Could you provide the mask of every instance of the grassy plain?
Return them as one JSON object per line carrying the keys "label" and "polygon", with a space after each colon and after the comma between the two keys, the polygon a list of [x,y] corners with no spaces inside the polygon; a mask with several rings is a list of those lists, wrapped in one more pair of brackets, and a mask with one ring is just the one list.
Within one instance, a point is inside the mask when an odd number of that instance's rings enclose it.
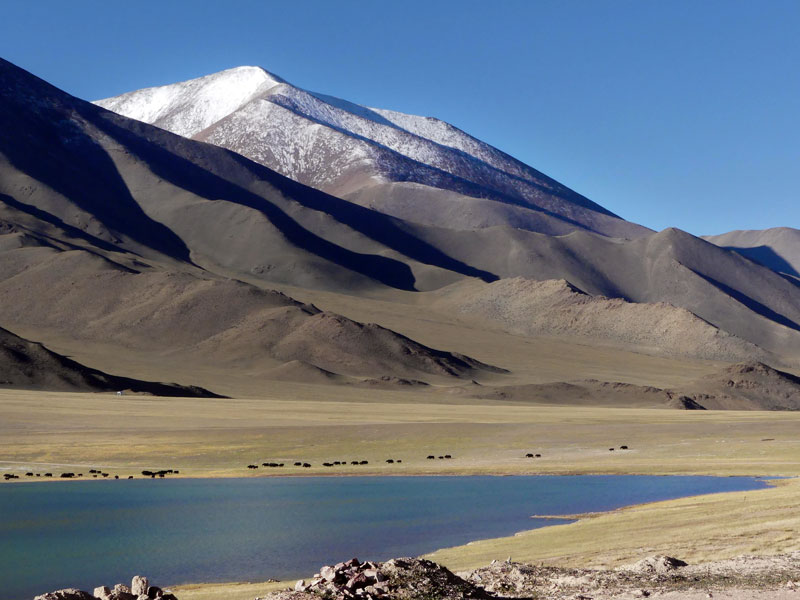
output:
{"label": "grassy plain", "polygon": [[[539,406],[447,398],[441,402],[426,394],[283,383],[273,385],[263,398],[227,399],[184,399],[3,390],[0,394],[0,471],[102,468],[122,476],[153,468],[175,468],[188,477],[311,474],[412,474],[631,473],[654,474],[800,475],[800,413],[790,413]],[[368,460],[370,465],[325,468],[321,462]],[[247,470],[248,463],[283,462],[288,466],[280,469]],[[452,454],[453,460],[428,460],[426,456]],[[311,469],[290,466],[297,460],[313,464]],[[543,454],[540,459],[525,459],[527,452]],[[402,464],[386,464],[388,458],[403,460]]]}

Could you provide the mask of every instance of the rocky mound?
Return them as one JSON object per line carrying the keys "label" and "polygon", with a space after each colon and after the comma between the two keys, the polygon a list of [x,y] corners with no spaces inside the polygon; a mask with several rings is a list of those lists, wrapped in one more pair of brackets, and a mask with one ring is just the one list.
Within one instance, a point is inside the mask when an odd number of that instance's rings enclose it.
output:
{"label": "rocky mound", "polygon": [[35,597],[34,600],[178,600],[173,594],[158,587],[150,585],[148,579],[143,576],[134,576],[130,587],[123,584],[117,584],[112,588],[102,586],[94,589],[93,594],[73,588],[64,589],[46,593]]}
{"label": "rocky mound", "polygon": [[800,410],[800,377],[787,372],[781,371],[759,362],[747,362],[730,365],[678,388],[668,389],[617,382],[590,380],[509,386],[466,386],[444,391],[448,393],[460,393],[469,397],[510,402],[522,402],[536,404],[599,406],[616,407],[657,407],[687,410],[722,409],[733,410]]}
{"label": "rocky mound", "polygon": [[505,371],[463,355],[433,349],[376,324],[362,324],[337,314],[319,313],[309,317],[277,342],[272,349],[273,356],[282,360],[302,360],[327,370],[354,375],[371,375],[377,373],[390,373],[408,375],[419,373],[448,377],[465,377],[477,371],[500,373]]}
{"label": "rocky mound", "polygon": [[743,410],[800,410],[800,378],[790,373],[778,370],[759,362],[746,362],[728,366],[716,373],[711,374],[697,380],[685,388],[684,393],[707,408]]}
{"label": "rocky mound", "polygon": [[686,310],[666,303],[635,303],[616,298],[589,295],[564,280],[538,281],[517,277],[486,284],[474,281],[456,283],[437,292],[441,304],[461,313],[479,317],[514,334],[544,336],[614,344],[650,353],[727,361],[767,357],[767,353],[756,346],[721,330]]}
{"label": "rocky mound", "polygon": [[0,387],[55,390],[62,391],[88,391],[92,392],[123,391],[161,396],[194,397],[222,397],[201,387],[166,383],[151,382],[111,375],[85,366],[77,362],[49,350],[41,344],[24,339],[0,327]]}
{"label": "rocky mound", "polygon": [[[393,600],[453,600],[471,598],[488,598],[487,594],[479,587],[455,575],[444,567],[428,560],[416,558],[397,558],[382,563],[362,562],[355,558],[333,566],[324,566],[310,581],[300,580],[295,586],[295,591],[305,593],[303,597],[349,600],[355,599],[374,600],[378,599]],[[300,599],[295,594],[290,597]]]}

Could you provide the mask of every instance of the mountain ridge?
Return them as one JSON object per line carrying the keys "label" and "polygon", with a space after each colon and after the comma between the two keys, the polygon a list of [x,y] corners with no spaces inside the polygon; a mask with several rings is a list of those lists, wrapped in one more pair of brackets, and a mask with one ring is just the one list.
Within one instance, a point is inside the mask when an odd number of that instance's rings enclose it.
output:
{"label": "mountain ridge", "polygon": [[[249,67],[232,69],[175,84],[141,90],[97,101],[98,105],[193,138],[223,146],[308,185],[391,214],[402,213],[402,202],[374,203],[374,194],[365,194],[363,189],[415,182],[431,189],[448,190],[462,197],[489,200],[497,224],[504,222],[505,205],[529,212],[527,225],[549,231],[585,227],[609,235],[641,236],[649,230],[624,221],[612,213],[534,169],[443,121],[357,105],[348,101],[299,89],[282,80],[250,96],[222,119],[205,118],[201,126],[186,127],[181,119],[158,117],[159,110],[170,111],[169,107],[184,107],[184,114],[193,115],[194,104],[205,105],[203,85],[213,87]],[[437,225],[443,222],[433,213],[419,213],[420,222]],[[243,94],[233,89],[229,94],[237,99]]]}

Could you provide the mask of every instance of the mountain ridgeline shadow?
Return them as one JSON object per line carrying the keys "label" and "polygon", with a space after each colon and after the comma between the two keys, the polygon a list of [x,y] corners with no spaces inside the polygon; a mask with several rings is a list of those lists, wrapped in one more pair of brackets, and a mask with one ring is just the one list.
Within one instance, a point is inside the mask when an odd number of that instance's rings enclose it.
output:
{"label": "mountain ridgeline shadow", "polygon": [[418,261],[489,281],[498,279],[495,275],[471,267],[452,258],[400,228],[393,218],[339,199],[296,182],[225,149],[180,137],[143,123],[126,120],[126,127],[119,126],[114,120],[125,118],[87,103],[83,109],[101,114],[86,114],[98,128],[144,160],[155,174],[186,190],[211,201],[218,198],[257,210],[269,219],[291,243],[322,258],[395,288],[414,291],[415,278],[409,266],[392,258],[355,252],[333,243],[306,229],[272,202],[195,164],[189,160],[164,148],[148,137],[156,132],[161,136],[173,136],[176,143],[183,146],[199,144],[211,151],[223,154],[229,159],[244,167],[257,178],[273,185],[293,200],[306,207],[323,212],[360,233],[402,254]]}
{"label": "mountain ridgeline shadow", "polygon": [[180,238],[166,226],[150,218],[137,203],[107,152],[71,118],[71,107],[66,103],[41,103],[33,109],[25,97],[11,92],[20,86],[18,81],[9,81],[15,74],[7,69],[0,69],[0,130],[4,131],[0,139],[0,151],[13,166],[67,198],[78,207],[98,220],[114,234],[124,235],[137,242],[179,260],[191,263],[189,250]]}
{"label": "mountain ridgeline shadow", "polygon": [[[36,219],[47,223],[61,230],[68,236],[74,238],[83,240],[95,247],[110,252],[120,252],[120,248],[102,239],[71,225],[66,223],[58,217],[36,207],[22,202],[6,194],[0,193],[0,203],[3,203],[22,213],[30,215]],[[86,248],[80,247],[81,250],[90,251]],[[73,248],[79,249],[78,245]],[[66,243],[63,239],[61,243]]]}
{"label": "mountain ridgeline shadow", "polygon": [[791,275],[795,277],[800,277],[800,273],[787,261],[771,247],[763,245],[755,247],[745,247],[725,246],[724,248],[735,252],[776,272]]}
{"label": "mountain ridgeline shadow", "polygon": [[[106,134],[119,142],[147,164],[153,173],[179,187],[212,202],[222,199],[259,211],[295,246],[340,266],[395,288],[415,292],[415,279],[411,270],[405,263],[389,258],[375,255],[358,253],[342,247],[327,240],[306,229],[277,206],[264,198],[221,177],[162,147],[147,138],[147,131],[139,132],[131,130],[135,128],[150,128],[164,135],[173,135],[148,125],[131,121],[134,126],[129,129],[121,127],[101,115],[101,118],[94,118],[94,124]],[[93,109],[101,110],[109,115],[108,111],[89,105]],[[192,144],[201,144],[194,141],[186,140]]]}
{"label": "mountain ridgeline shadow", "polygon": [[773,310],[736,289],[730,287],[725,284],[697,271],[691,270],[697,275],[751,310],[756,313],[779,324],[800,332],[800,326],[796,322],[785,316]]}

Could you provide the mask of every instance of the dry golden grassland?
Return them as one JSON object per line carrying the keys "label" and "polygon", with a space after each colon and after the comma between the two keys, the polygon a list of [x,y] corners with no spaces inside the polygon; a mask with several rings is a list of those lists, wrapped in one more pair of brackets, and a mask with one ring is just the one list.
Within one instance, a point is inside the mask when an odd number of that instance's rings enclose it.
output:
{"label": "dry golden grassland", "polygon": [[[800,473],[800,413],[671,410],[538,406],[473,401],[433,403],[431,395],[283,383],[259,399],[169,399],[165,398],[0,390],[0,470],[57,470],[63,465],[72,470],[96,467],[126,476],[150,468],[173,468],[188,476],[252,476],[284,474],[431,474],[620,473],[758,475],[795,475]],[[369,466],[324,468],[322,461],[369,460]],[[248,463],[274,462],[288,464],[282,469],[247,470]],[[453,460],[426,460],[427,455],[453,454]],[[311,470],[292,467],[294,461],[311,462]],[[543,454],[539,459],[524,459],[526,452]],[[402,459],[402,464],[385,464],[387,458]],[[624,444],[631,449],[609,451]]]}

